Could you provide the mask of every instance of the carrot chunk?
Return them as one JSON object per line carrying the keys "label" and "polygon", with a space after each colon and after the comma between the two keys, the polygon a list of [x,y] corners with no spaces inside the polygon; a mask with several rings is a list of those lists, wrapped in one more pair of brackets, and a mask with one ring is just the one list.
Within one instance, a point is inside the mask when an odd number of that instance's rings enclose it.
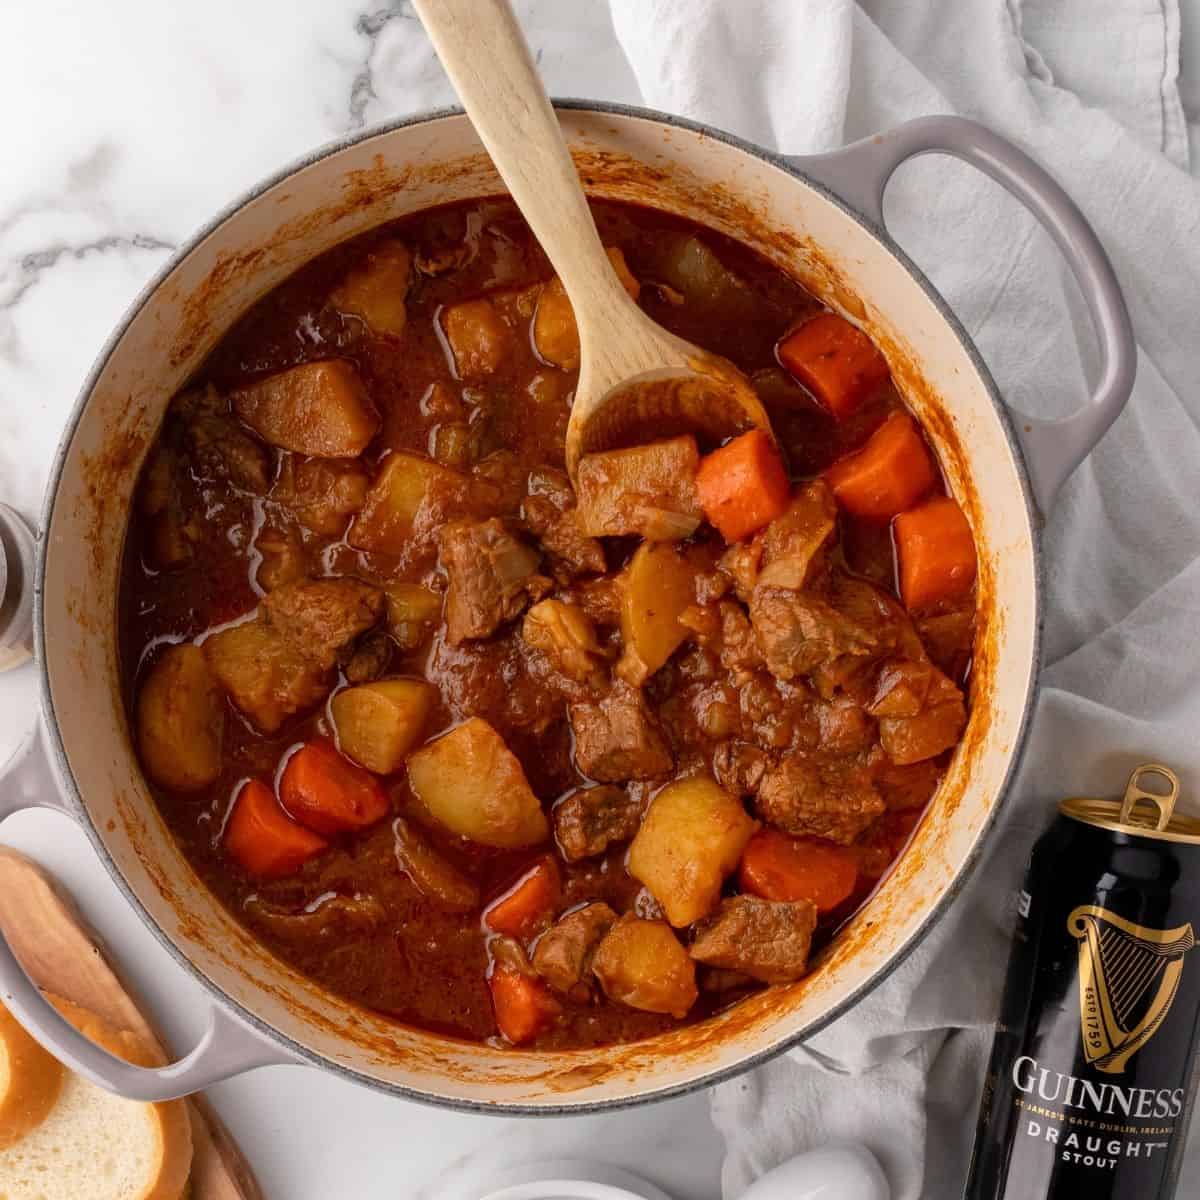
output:
{"label": "carrot chunk", "polygon": [[520,1045],[531,1040],[561,1014],[561,1007],[541,981],[505,964],[497,963],[488,979],[497,1025],[501,1034],[514,1045]]}
{"label": "carrot chunk", "polygon": [[547,857],[542,859],[520,877],[517,882],[484,910],[483,918],[485,926],[493,932],[524,940],[536,933],[554,917],[561,893],[561,876],[558,866],[552,858]]}
{"label": "carrot chunk", "polygon": [[294,873],[310,858],[327,847],[326,840],[294,821],[283,811],[270,788],[260,780],[249,780],[239,791],[224,829],[225,848],[247,873],[260,878],[277,878]]}
{"label": "carrot chunk", "polygon": [[388,798],[379,783],[370,773],[346,759],[327,741],[319,740],[307,744],[291,756],[280,780],[280,798],[285,809],[296,820],[313,831],[326,835],[362,829],[383,818],[391,810]]}
{"label": "carrot chunk", "polygon": [[976,549],[970,527],[959,505],[951,497],[939,495],[898,516],[893,526],[899,564],[900,591],[904,604],[910,609],[918,609],[942,600],[962,595],[969,590],[976,577],[977,567]]}
{"label": "carrot chunk", "polygon": [[811,900],[822,914],[835,909],[851,895],[857,882],[858,870],[855,858],[846,848],[816,837],[794,837],[772,829],[763,829],[754,835],[744,850],[739,869],[739,882],[741,890],[772,901]]}
{"label": "carrot chunk", "polygon": [[936,485],[937,477],[934,462],[913,418],[905,412],[895,412],[876,430],[860,449],[835,463],[826,472],[825,477],[841,507],[856,516],[885,522],[909,508]]}
{"label": "carrot chunk", "polygon": [[887,361],[871,340],[858,328],[835,313],[823,313],[802,324],[779,343],[776,351],[779,362],[818,399],[836,420],[845,420],[889,377]]}
{"label": "carrot chunk", "polygon": [[697,493],[706,517],[729,543],[741,541],[783,513],[790,497],[790,488],[780,455],[770,436],[762,429],[754,429],[734,439],[705,457],[701,462],[696,478]]}

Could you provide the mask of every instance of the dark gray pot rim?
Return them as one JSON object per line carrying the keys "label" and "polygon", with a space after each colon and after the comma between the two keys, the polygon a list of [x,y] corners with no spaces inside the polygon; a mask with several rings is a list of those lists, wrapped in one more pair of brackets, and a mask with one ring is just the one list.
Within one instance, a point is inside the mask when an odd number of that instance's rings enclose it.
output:
{"label": "dark gray pot rim", "polygon": [[[989,393],[1017,467],[1032,536],[1036,623],[1031,677],[1009,763],[992,807],[972,849],[946,893],[884,967],[812,1025],[731,1065],[689,1082],[663,1087],[625,1098],[548,1106],[509,1104],[437,1096],[376,1078],[332,1061],[283,1034],[226,993],[184,954],[141,903],[110,855],[86,809],[68,763],[45,670],[38,673],[45,729],[51,761],[72,811],[114,882],[161,945],[213,998],[265,1038],[309,1065],[383,1093],[444,1109],[504,1116],[568,1116],[618,1110],[684,1095],[730,1080],[805,1042],[847,1012],[890,976],[909,956],[942,917],[970,879],[995,829],[998,816],[1027,746],[1031,714],[1038,695],[1043,623],[1042,599],[1044,587],[1040,529],[1042,519],[1033,500],[1027,468],[1009,412],[980,353],[943,297],[885,229],[848,206],[842,199],[798,168],[790,159],[709,125],[644,107],[574,98],[553,100],[557,108],[616,115],[680,128],[724,143],[773,166],[822,195],[853,220],[906,269],[946,321]],[[441,107],[349,134],[326,144],[279,169],[229,203],[187,240],[149,280],[113,329],[86,376],[56,450],[43,504],[34,589],[34,639],[36,660],[45,663],[46,635],[43,598],[48,531],[68,451],[88,400],[114,349],[132,322],[181,262],[243,207],[300,170],[358,144],[411,126],[464,115],[460,107]]]}

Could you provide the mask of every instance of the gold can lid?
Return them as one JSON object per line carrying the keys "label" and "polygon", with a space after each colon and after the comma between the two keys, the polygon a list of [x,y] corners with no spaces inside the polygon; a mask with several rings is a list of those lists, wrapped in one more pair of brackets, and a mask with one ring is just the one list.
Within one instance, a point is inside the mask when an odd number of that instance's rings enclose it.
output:
{"label": "gold can lid", "polygon": [[[1061,813],[1081,822],[1130,835],[1181,843],[1200,844],[1200,818],[1174,811],[1181,791],[1178,776],[1164,764],[1146,763],[1132,770],[1122,801],[1082,797],[1064,799],[1058,807]],[[1152,782],[1156,785],[1152,788],[1146,786]]]}

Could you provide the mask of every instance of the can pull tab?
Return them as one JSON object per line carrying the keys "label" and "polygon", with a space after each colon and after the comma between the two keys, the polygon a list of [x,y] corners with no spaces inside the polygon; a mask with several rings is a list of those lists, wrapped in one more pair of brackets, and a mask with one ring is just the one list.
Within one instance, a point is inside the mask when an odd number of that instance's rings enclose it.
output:
{"label": "can pull tab", "polygon": [[[1161,832],[1168,828],[1179,796],[1180,786],[1179,779],[1171,769],[1160,763],[1141,764],[1131,772],[1123,800],[1120,816],[1121,823],[1153,828]],[[1163,781],[1166,785],[1166,790],[1149,791],[1142,783],[1147,778]],[[1154,817],[1144,809],[1147,804],[1153,805],[1156,811]]]}

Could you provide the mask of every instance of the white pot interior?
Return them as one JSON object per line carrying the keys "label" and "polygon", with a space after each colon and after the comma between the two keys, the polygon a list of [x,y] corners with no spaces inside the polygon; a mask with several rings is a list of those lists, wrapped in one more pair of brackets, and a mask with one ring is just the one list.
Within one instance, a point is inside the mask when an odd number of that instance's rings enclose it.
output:
{"label": "white pot interior", "polygon": [[565,131],[591,193],[668,208],[748,243],[864,326],[888,354],[898,382],[936,443],[950,485],[968,512],[980,552],[980,606],[987,619],[973,675],[972,719],[954,765],[899,865],[803,982],[761,993],[717,1018],[635,1046],[540,1055],[459,1043],[396,1025],[330,996],[262,950],[201,885],[160,820],[131,750],[118,676],[114,617],[127,510],[136,476],[170,399],[237,316],[306,260],[361,231],[424,207],[504,190],[464,117],[443,117],[379,133],[315,161],[272,185],[215,226],[139,307],[102,364],[65,450],[48,528],[43,598],[43,631],[51,729],[57,724],[68,769],[90,820],[119,874],[164,936],[214,987],[308,1054],[380,1084],[462,1103],[553,1107],[615,1102],[675,1089],[736,1066],[813,1028],[887,968],[952,888],[996,805],[1018,742],[1035,669],[1037,613],[1034,539],[1019,469],[985,381],[937,305],[887,247],[821,193],[747,151],[704,134],[633,115],[571,110],[563,113]]}

